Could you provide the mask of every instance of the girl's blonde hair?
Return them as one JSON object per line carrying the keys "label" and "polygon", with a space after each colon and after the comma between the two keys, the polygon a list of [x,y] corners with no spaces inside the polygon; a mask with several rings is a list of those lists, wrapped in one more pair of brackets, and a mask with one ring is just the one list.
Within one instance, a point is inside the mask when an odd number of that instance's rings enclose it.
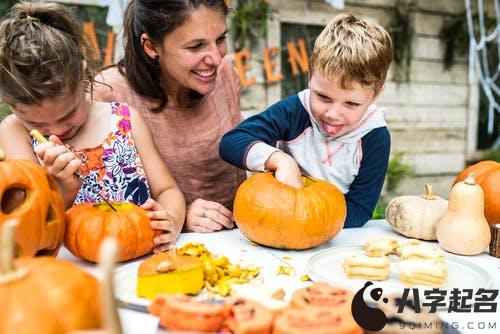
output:
{"label": "girl's blonde hair", "polygon": [[57,97],[61,95],[74,92],[77,86],[84,81],[88,81],[92,90],[93,74],[87,62],[90,58],[90,49],[77,22],[64,6],[55,3],[22,1],[12,7],[6,18],[0,23],[0,96],[3,101],[13,106],[19,103],[26,104],[40,104],[43,99]]}
{"label": "girl's blonde hair", "polygon": [[392,45],[391,39],[387,31],[380,25],[359,18],[351,14],[339,14],[323,30],[316,40],[310,62],[311,73],[318,71],[325,76],[328,80],[338,82],[343,89],[349,88],[354,81],[365,87],[372,87],[377,94],[384,84],[388,70],[393,58]]}

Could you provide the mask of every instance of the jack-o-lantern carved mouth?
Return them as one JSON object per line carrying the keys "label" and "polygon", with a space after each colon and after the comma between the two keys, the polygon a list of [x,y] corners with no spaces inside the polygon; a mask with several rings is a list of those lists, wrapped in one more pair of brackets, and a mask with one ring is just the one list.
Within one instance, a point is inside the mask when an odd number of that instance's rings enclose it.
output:
{"label": "jack-o-lantern carved mouth", "polygon": [[3,195],[1,199],[1,211],[5,214],[10,214],[20,207],[25,203],[27,196],[26,189],[16,186],[14,186],[4,191]]}

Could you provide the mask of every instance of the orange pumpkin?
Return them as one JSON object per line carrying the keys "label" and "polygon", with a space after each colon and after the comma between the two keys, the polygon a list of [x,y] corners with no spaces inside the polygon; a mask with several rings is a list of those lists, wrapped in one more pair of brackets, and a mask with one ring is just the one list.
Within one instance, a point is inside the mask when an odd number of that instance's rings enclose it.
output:
{"label": "orange pumpkin", "polygon": [[113,211],[106,203],[83,203],[75,206],[67,210],[66,214],[67,224],[67,229],[65,237],[65,245],[74,256],[97,263],[99,246],[106,237],[112,237],[117,241],[118,247],[118,252],[117,261],[125,261],[137,258],[151,252],[154,247],[153,240],[155,236],[159,235],[161,231],[151,229],[150,221],[145,210],[132,203],[123,203],[111,202],[116,211]]}
{"label": "orange pumpkin", "polygon": [[6,220],[15,219],[19,221],[19,225],[15,239],[17,252],[21,255],[29,256],[40,255],[56,255],[63,241],[65,225],[65,206],[64,201],[52,176],[43,168],[34,162],[27,160],[4,160],[3,153],[0,149],[0,227]]}
{"label": "orange pumpkin", "polygon": [[[13,231],[10,222],[2,225],[3,235],[0,253],[0,294],[1,298],[0,307],[0,333],[7,334],[32,333],[43,334],[62,334],[72,330],[97,328],[101,326],[99,295],[99,285],[96,278],[80,269],[74,264],[46,256],[33,258],[24,256],[12,262],[12,239]],[[5,235],[9,227],[11,235],[7,237],[10,241],[6,242]]]}
{"label": "orange pumpkin", "polygon": [[474,177],[477,184],[481,186],[484,192],[485,202],[485,216],[490,226],[500,223],[500,163],[495,161],[487,160],[475,164],[468,167],[461,172],[455,180],[454,184],[455,184],[466,179],[470,172],[474,173]]}
{"label": "orange pumpkin", "polygon": [[252,176],[241,184],[236,194],[233,211],[236,223],[242,233],[252,241],[271,247],[287,249],[305,249],[317,246],[333,238],[343,227],[346,216],[346,204],[343,194],[333,185],[326,181],[303,176],[304,188],[299,189],[284,184],[276,180],[272,173],[260,173]]}

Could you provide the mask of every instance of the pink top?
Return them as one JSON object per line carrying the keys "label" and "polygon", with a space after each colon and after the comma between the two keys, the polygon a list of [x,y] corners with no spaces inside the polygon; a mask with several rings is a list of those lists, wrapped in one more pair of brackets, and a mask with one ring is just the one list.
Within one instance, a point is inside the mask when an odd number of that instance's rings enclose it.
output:
{"label": "pink top", "polygon": [[103,82],[112,87],[96,84],[94,91],[94,100],[108,102],[114,101],[124,102],[141,113],[150,127],[157,146],[163,158],[185,196],[188,204],[198,198],[218,202],[231,209],[235,193],[239,185],[245,178],[245,171],[232,166],[221,159],[218,152],[220,139],[228,131],[241,122],[242,118],[239,108],[239,78],[230,60],[227,56],[218,69],[215,89],[201,100],[196,106],[188,108],[174,108],[167,106],[160,112],[155,113],[150,110],[154,100],[139,96],[131,87],[116,67],[105,70],[97,77],[98,81]]}

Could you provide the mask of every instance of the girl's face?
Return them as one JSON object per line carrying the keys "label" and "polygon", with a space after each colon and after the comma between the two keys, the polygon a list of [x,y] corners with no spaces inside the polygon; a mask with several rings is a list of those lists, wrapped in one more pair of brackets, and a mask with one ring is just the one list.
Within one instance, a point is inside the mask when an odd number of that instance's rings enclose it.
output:
{"label": "girl's face", "polygon": [[88,111],[86,99],[85,89],[82,85],[78,85],[74,93],[65,94],[52,99],[46,98],[39,104],[28,105],[26,104],[18,104],[13,107],[13,112],[22,122],[29,131],[36,129],[45,136],[54,135],[58,136],[63,141],[72,138],[87,119]]}
{"label": "girl's face", "polygon": [[219,10],[210,9],[205,6],[201,6],[193,11],[188,19],[184,24],[165,36],[159,52],[163,79],[167,86],[170,94],[176,94],[180,89],[187,88],[195,91],[202,95],[212,92],[214,88],[217,75],[217,69],[227,52],[226,34],[228,30],[224,13]]}
{"label": "girl's face", "polygon": [[310,106],[312,115],[324,132],[333,137],[339,137],[353,129],[359,122],[370,105],[373,104],[380,93],[376,94],[372,88],[364,87],[356,82],[351,83],[352,88],[346,89],[342,88],[335,82],[330,81],[316,70],[311,76],[309,83],[310,93]]}

